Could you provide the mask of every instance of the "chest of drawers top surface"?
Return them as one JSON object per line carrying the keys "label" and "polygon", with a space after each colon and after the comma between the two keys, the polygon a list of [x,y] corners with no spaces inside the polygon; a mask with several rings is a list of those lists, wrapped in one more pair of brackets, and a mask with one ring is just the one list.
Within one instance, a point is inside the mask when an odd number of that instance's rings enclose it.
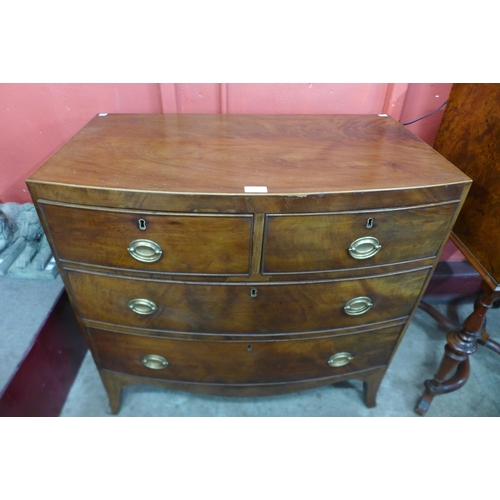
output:
{"label": "chest of drawers top surface", "polygon": [[416,188],[468,182],[468,178],[434,150],[390,117],[373,115],[168,115],[117,115],[97,116],[62,147],[28,180],[32,183],[41,182],[72,186],[83,186],[93,189],[125,190],[167,193],[246,195],[244,187],[265,186],[268,194],[306,195],[312,193],[338,193]]}

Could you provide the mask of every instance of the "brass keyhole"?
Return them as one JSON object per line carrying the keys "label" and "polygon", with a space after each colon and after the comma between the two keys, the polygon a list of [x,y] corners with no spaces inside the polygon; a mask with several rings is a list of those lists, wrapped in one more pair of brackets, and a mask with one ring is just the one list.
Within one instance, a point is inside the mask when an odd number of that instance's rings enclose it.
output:
{"label": "brass keyhole", "polygon": [[143,219],[139,219],[138,221],[138,225],[140,230],[145,231],[146,229],[146,221]]}
{"label": "brass keyhole", "polygon": [[370,217],[369,219],[368,217],[366,224],[366,228],[370,228],[369,229],[373,227],[374,223],[374,218]]}

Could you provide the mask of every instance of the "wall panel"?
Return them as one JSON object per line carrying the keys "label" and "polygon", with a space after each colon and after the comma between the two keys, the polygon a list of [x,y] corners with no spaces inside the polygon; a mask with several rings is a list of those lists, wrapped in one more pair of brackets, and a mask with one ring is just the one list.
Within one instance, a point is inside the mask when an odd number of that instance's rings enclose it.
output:
{"label": "wall panel", "polygon": [[[453,84],[447,83],[421,83],[409,85],[400,120],[404,124],[434,111],[443,103],[447,100]],[[406,127],[413,132],[413,133],[432,146],[444,113],[444,107],[442,109],[430,116]]]}
{"label": "wall panel", "polygon": [[220,84],[209,83],[207,84],[183,84],[179,83],[175,84],[176,90],[177,108],[179,113],[221,113],[220,88]]}
{"label": "wall panel", "polygon": [[337,84],[312,83],[308,84],[229,84],[227,91],[228,113],[301,114],[307,113],[316,114],[360,114],[381,113],[387,92],[387,84]]}

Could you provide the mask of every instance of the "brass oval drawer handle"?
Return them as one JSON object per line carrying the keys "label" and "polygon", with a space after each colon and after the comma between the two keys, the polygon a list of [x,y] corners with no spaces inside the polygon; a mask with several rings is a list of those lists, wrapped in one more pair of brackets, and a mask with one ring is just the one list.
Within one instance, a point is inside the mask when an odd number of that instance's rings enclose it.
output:
{"label": "brass oval drawer handle", "polygon": [[348,301],[344,306],[344,310],[347,314],[352,316],[361,315],[369,311],[373,304],[369,297],[357,297]]}
{"label": "brass oval drawer handle", "polygon": [[148,263],[157,261],[161,258],[162,254],[162,250],[160,246],[155,242],[150,240],[144,239],[139,239],[130,243],[130,244],[127,250],[133,258],[139,261]]}
{"label": "brass oval drawer handle", "polygon": [[142,315],[148,315],[152,314],[157,311],[157,307],[155,303],[147,299],[141,298],[137,298],[129,301],[128,306],[134,313]]}
{"label": "brass oval drawer handle", "polygon": [[358,260],[366,259],[373,256],[378,253],[381,248],[381,245],[378,239],[374,237],[369,236],[359,238],[353,242],[351,244],[348,250],[350,255],[354,258]]}
{"label": "brass oval drawer handle", "polygon": [[350,353],[346,352],[340,352],[330,357],[327,362],[329,366],[334,367],[340,367],[346,365],[352,361],[353,357]]}
{"label": "brass oval drawer handle", "polygon": [[157,370],[163,369],[168,366],[168,362],[164,357],[154,354],[149,354],[151,355],[146,355],[142,360],[142,362],[146,367],[150,369]]}

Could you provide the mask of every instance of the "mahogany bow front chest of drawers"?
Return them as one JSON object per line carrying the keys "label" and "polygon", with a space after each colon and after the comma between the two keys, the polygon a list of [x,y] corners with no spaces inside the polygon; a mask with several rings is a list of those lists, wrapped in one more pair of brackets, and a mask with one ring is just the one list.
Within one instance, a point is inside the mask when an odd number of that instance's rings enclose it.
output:
{"label": "mahogany bow front chest of drawers", "polygon": [[27,180],[71,301],[109,397],[112,412],[119,411],[122,386],[141,383],[218,395],[251,396],[292,392],[355,378],[364,382],[366,404],[372,407],[384,374],[423,293],[469,188],[470,180],[454,166],[392,118],[385,115],[108,115],[95,117]]}

